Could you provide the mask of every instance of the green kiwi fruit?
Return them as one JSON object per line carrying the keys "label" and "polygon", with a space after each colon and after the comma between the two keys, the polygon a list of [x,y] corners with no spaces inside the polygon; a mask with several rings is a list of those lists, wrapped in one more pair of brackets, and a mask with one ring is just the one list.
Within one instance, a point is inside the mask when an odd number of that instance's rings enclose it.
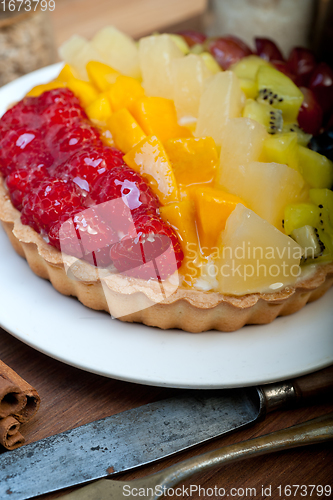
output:
{"label": "green kiwi fruit", "polygon": [[247,99],[245,106],[243,110],[243,117],[250,118],[264,125],[270,134],[275,134],[281,132],[283,127],[283,122],[282,111],[271,106],[256,101],[252,99]]}
{"label": "green kiwi fruit", "polygon": [[258,86],[258,90],[259,94],[257,100],[260,102],[268,104],[282,111],[283,115],[284,121],[289,122],[293,122],[297,121],[298,112],[303,101],[304,97],[302,93],[292,80],[275,68],[267,66],[260,66],[258,69],[256,78]]}

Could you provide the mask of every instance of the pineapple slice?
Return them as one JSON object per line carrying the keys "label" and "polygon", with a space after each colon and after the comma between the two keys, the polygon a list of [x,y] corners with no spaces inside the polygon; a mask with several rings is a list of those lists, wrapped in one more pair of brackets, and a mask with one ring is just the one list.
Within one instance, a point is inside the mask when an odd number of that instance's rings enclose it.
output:
{"label": "pineapple slice", "polygon": [[123,74],[135,78],[140,78],[140,73],[138,51],[137,46],[133,39],[112,26],[107,26],[98,32],[93,38],[91,42],[92,47],[102,55],[105,63],[106,63]]}
{"label": "pineapple slice", "polygon": [[221,183],[228,191],[242,198],[255,213],[282,231],[282,222],[284,215],[284,208],[287,204],[301,202],[305,200],[306,196],[306,185],[304,180],[300,173],[286,165],[275,163],[265,163],[254,161],[250,163],[236,166],[228,170],[223,168]]}
{"label": "pineapple slice", "polygon": [[242,94],[237,76],[232,71],[225,71],[216,74],[207,86],[200,100],[198,120],[194,135],[197,137],[212,136],[217,145],[221,145],[225,127],[229,119],[240,116],[242,105]]}
{"label": "pineapple slice", "polygon": [[299,265],[304,250],[293,239],[285,235],[253,212],[242,205],[238,204],[227,220],[225,230],[222,232],[218,249],[218,258],[215,262],[218,271],[216,276],[219,284],[219,291],[224,294],[243,295],[260,291],[265,292],[272,292],[280,290],[286,286],[294,284],[301,271]]}
{"label": "pineapple slice", "polygon": [[59,48],[59,54],[62,59],[67,63],[74,68],[75,71],[81,79],[88,81],[89,80],[88,75],[86,68],[87,63],[90,61],[106,62],[102,54],[95,48],[86,40],[82,37],[76,35],[72,37]]}
{"label": "pineapple slice", "polygon": [[143,81],[143,86],[148,96],[163,97],[169,99],[174,99],[174,88],[172,71],[171,66],[172,60],[179,58],[184,58],[184,54],[174,41],[170,35],[165,34],[161,35],[154,35],[140,39],[139,44],[139,58]]}
{"label": "pineapple slice", "polygon": [[238,168],[252,161],[257,161],[262,153],[263,145],[265,140],[268,136],[265,127],[261,124],[249,118],[232,118],[225,127],[221,151],[219,171],[216,176],[216,181],[218,185],[227,187],[231,182],[230,177],[234,180]]}
{"label": "pineapple slice", "polygon": [[171,60],[171,68],[174,85],[174,100],[177,112],[178,119],[185,117],[192,117],[197,118],[198,116],[200,99],[204,89],[205,82],[210,77],[214,75],[207,67],[202,58],[199,55],[191,54],[185,58],[179,58]]}

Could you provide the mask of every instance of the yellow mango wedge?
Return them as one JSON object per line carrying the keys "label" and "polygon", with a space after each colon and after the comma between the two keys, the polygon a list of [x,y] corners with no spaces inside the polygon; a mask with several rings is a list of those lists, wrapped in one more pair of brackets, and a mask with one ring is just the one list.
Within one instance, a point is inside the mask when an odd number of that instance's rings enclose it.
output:
{"label": "yellow mango wedge", "polygon": [[114,113],[108,120],[107,125],[112,135],[115,144],[119,149],[125,153],[127,153],[135,146],[146,138],[146,135],[128,110],[125,107]]}
{"label": "yellow mango wedge", "polygon": [[191,285],[198,274],[198,269],[197,265],[200,258],[199,245],[194,214],[195,216],[194,206],[193,202],[189,198],[183,201],[168,204],[168,205],[160,208],[160,213],[163,220],[171,225],[175,230],[179,238],[184,255],[184,259],[181,267],[179,271],[183,276],[187,284]]}
{"label": "yellow mango wedge", "polygon": [[239,202],[245,205],[244,201],[239,197],[221,190],[207,186],[201,186],[191,190],[190,194],[193,198],[195,206],[201,249],[204,254],[209,254],[212,248],[217,245],[219,236],[221,232],[225,227],[226,222],[230,214],[236,207]]}
{"label": "yellow mango wedge", "polygon": [[114,84],[120,73],[116,70],[110,66],[101,62],[97,61],[89,61],[86,66],[86,68],[90,82],[99,90],[102,92],[106,90],[113,84]]}
{"label": "yellow mango wedge", "polygon": [[69,64],[65,64],[61,71],[56,79],[56,81],[65,82],[65,83],[68,82],[69,79],[74,78],[79,78],[79,76],[75,69],[71,66]]}
{"label": "yellow mango wedge", "polygon": [[131,112],[131,104],[135,101],[141,98],[144,94],[144,90],[138,80],[134,78],[122,75],[120,75],[115,82],[107,91],[107,95],[110,101],[111,106],[113,111],[117,111],[123,108],[128,108]]}
{"label": "yellow mango wedge", "polygon": [[192,133],[185,127],[178,125],[174,101],[160,97],[143,97],[140,99],[135,101],[131,107],[130,110],[132,114],[143,130],[148,135],[157,135],[163,144],[169,139],[183,137],[191,137]]}
{"label": "yellow mango wedge", "polygon": [[39,85],[32,88],[27,94],[27,96],[32,97],[37,97],[44,93],[44,92],[58,88],[61,88],[66,87],[66,84],[62,82],[58,81],[53,81],[48,83]]}
{"label": "yellow mango wedge", "polygon": [[123,158],[127,165],[147,179],[152,189],[159,199],[162,205],[179,201],[179,192],[175,177],[168,157],[160,140],[155,136],[149,136],[142,141],[128,152]]}
{"label": "yellow mango wedge", "polygon": [[81,105],[84,107],[88,106],[94,101],[98,98],[98,93],[94,86],[90,83],[85,81],[74,78],[71,78],[67,84],[68,87],[80,101]]}
{"label": "yellow mango wedge", "polygon": [[107,98],[102,94],[100,94],[95,101],[91,102],[85,109],[86,112],[89,118],[96,121],[104,123],[109,119],[112,113],[111,107],[109,102]]}
{"label": "yellow mango wedge", "polygon": [[185,138],[169,139],[164,146],[167,154],[171,162],[177,182],[185,186],[189,186],[193,184],[206,183],[213,182],[215,175],[216,167],[218,163],[218,155],[216,146],[214,141],[211,137],[199,138],[190,137],[192,138]]}

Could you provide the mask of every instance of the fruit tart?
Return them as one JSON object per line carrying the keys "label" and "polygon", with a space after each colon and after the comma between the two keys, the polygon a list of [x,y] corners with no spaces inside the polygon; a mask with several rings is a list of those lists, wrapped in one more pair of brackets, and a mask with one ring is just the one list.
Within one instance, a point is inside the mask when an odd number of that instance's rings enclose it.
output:
{"label": "fruit tart", "polygon": [[25,98],[10,108],[0,120],[0,220],[15,250],[24,257],[37,275],[50,280],[59,293],[76,296],[87,307],[106,311],[123,321],[138,322],[162,328],[179,328],[191,332],[211,330],[233,331],[247,324],[266,324],[279,316],[293,313],[324,294],[333,283],[333,72],[325,63],[317,64],[311,51],[295,48],[286,61],[273,41],[255,39],[256,50],[252,50],[234,36],[211,39],[200,33],[187,31],[179,34],[157,34],[135,41],[112,27],[106,27],[90,41],[74,36],[60,48],[65,63],[59,75],[51,82],[34,87]]}

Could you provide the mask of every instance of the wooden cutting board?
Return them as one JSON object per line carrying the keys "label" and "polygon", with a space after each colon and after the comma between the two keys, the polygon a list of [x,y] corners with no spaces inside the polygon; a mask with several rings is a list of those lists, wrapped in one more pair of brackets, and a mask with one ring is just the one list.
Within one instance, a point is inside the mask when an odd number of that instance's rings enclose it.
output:
{"label": "wooden cutting board", "polygon": [[95,0],[56,0],[56,8],[51,14],[57,47],[75,33],[85,37],[90,38],[99,30],[106,25],[114,25],[119,29],[136,38],[167,27],[178,24],[201,15],[205,11],[208,0]]}

